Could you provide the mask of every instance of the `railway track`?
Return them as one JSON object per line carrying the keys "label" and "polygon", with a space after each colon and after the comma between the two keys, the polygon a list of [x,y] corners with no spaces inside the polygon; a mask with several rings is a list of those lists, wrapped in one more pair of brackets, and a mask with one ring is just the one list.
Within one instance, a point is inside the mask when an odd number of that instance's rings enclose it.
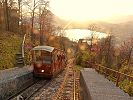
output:
{"label": "railway track", "polygon": [[54,94],[55,94],[63,80],[65,72],[60,73],[59,75],[56,75],[58,76],[50,80],[50,82],[40,89],[37,93],[32,96],[29,100],[53,100],[51,99]]}
{"label": "railway track", "polygon": [[80,100],[79,89],[79,73],[77,73],[74,67],[73,62],[73,60],[69,66],[68,66],[66,70],[67,70],[65,75],[64,78],[63,82],[61,83],[59,88],[56,92],[52,98],[52,100]]}
{"label": "railway track", "polygon": [[45,85],[49,82],[48,80],[44,80],[40,79],[42,80],[36,80],[34,83],[27,87],[15,94],[9,97],[7,100],[28,100],[37,92]]}

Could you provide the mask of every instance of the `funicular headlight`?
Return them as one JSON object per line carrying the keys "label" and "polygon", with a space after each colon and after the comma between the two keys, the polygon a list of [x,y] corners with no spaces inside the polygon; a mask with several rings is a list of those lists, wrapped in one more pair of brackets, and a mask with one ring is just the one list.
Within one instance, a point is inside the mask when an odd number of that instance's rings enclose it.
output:
{"label": "funicular headlight", "polygon": [[41,70],[41,72],[44,72],[44,70]]}

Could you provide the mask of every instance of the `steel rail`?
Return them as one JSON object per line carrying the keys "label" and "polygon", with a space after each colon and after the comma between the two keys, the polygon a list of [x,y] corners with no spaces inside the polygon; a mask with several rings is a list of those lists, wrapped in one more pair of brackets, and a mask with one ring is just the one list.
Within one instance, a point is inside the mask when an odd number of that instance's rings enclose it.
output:
{"label": "steel rail", "polygon": [[74,82],[74,86],[73,89],[74,87],[73,96],[73,100],[76,100],[76,79],[75,70],[73,69],[74,73],[74,77],[73,78]]}
{"label": "steel rail", "polygon": [[42,87],[48,85],[50,81],[45,81],[45,85],[44,84],[38,88],[35,90],[37,91],[34,91],[31,95],[27,95],[29,96],[24,100],[30,100],[30,98],[42,88]]}
{"label": "steel rail", "polygon": [[19,91],[7,98],[4,99],[6,100],[10,100],[18,96],[20,95],[18,94],[20,94],[24,91],[32,86],[37,83],[37,81],[36,79],[34,83],[33,81],[33,83],[29,85],[24,87],[25,88],[20,89]]}

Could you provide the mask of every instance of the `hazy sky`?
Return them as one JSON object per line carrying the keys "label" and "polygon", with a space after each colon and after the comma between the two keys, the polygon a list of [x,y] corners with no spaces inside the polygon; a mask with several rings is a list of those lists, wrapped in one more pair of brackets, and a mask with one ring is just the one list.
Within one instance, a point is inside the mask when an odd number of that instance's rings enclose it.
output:
{"label": "hazy sky", "polygon": [[133,15],[133,0],[49,0],[51,1],[50,6],[54,14],[61,17],[62,18],[66,19],[79,20],[93,19],[94,20],[107,20],[108,18],[113,16],[114,17],[120,15],[118,16],[129,15]]}

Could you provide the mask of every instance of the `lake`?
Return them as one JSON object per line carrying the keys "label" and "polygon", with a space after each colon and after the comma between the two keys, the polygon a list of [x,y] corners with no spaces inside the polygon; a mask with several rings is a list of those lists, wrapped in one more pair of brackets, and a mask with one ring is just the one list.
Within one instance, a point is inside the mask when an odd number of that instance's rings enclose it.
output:
{"label": "lake", "polygon": [[[65,37],[67,37],[71,40],[76,41],[80,39],[85,39],[89,37],[91,37],[92,31],[85,29],[68,29],[64,31],[65,33],[64,32]],[[95,32],[95,37],[96,35],[99,39],[107,37],[107,34],[105,33]]]}

